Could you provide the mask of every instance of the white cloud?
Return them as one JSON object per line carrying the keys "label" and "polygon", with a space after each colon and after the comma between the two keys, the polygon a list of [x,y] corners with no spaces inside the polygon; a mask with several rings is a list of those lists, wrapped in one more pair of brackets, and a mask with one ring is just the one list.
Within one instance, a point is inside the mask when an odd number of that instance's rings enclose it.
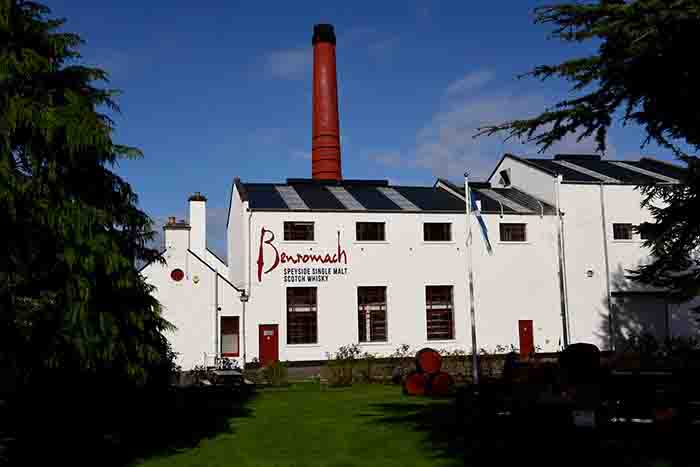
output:
{"label": "white cloud", "polygon": [[493,79],[494,75],[492,71],[488,70],[480,70],[468,73],[462,78],[451,83],[447,88],[445,92],[448,95],[459,94],[482,87],[487,83]]}
{"label": "white cloud", "polygon": [[265,55],[264,60],[264,70],[266,74],[274,78],[283,79],[301,79],[305,78],[311,73],[312,63],[312,49],[308,46],[272,51]]}
{"label": "white cloud", "polygon": [[476,96],[468,99],[450,103],[447,107],[437,112],[430,121],[417,135],[415,161],[416,166],[431,169],[434,175],[444,177],[460,177],[466,170],[477,176],[485,176],[503,152],[510,150],[514,152],[522,152],[522,146],[515,142],[505,144],[499,136],[473,138],[479,127],[529,115],[534,109],[543,108],[545,102],[541,97],[530,95],[497,94]]}
{"label": "white cloud", "polygon": [[[565,137],[560,141],[554,144],[547,150],[547,154],[598,154],[597,147],[597,142],[591,137],[577,142],[577,135],[571,134]],[[617,153],[615,146],[611,141],[609,135],[606,141],[606,149],[605,158],[612,158],[616,157]]]}
{"label": "white cloud", "polygon": [[[476,71],[448,85],[441,102],[442,106],[417,134],[415,155],[412,165],[430,169],[435,176],[457,178],[467,171],[478,178],[487,176],[501,156],[506,152],[535,157],[545,157],[559,153],[596,153],[595,141],[591,138],[577,142],[575,134],[568,136],[548,149],[545,155],[538,155],[538,146],[515,139],[504,141],[505,135],[483,136],[475,138],[478,128],[517,119],[532,117],[546,108],[551,102],[545,96],[531,93],[494,91],[479,89],[478,93],[463,93],[483,87],[494,78],[490,71]],[[615,155],[615,146],[608,141],[607,158]]]}

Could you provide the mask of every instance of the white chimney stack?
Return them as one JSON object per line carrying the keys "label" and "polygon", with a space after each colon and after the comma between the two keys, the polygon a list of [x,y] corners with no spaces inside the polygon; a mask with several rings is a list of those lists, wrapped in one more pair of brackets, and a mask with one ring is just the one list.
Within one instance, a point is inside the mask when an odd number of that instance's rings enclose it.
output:
{"label": "white chimney stack", "polygon": [[190,243],[189,248],[196,253],[203,255],[206,249],[206,197],[199,192],[195,192],[192,196],[189,197],[189,223],[191,228],[190,233]]}

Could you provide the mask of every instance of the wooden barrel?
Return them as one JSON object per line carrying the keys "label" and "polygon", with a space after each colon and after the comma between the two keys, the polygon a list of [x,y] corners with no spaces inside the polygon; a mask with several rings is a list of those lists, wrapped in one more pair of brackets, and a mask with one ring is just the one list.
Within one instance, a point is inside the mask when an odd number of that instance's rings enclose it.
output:
{"label": "wooden barrel", "polygon": [[426,376],[422,373],[414,371],[407,375],[405,379],[403,388],[404,394],[411,395],[424,395],[426,391],[427,380]]}
{"label": "wooden barrel", "polygon": [[416,366],[419,371],[429,374],[433,374],[439,372],[441,368],[441,356],[436,350],[429,348],[425,348],[416,353]]}
{"label": "wooden barrel", "polygon": [[576,343],[568,346],[561,353],[559,359],[559,363],[563,379],[566,384],[591,383],[597,383],[601,375],[600,366],[600,351],[595,345],[586,343]]}
{"label": "wooden barrel", "polygon": [[428,379],[428,394],[436,396],[444,396],[449,394],[454,384],[454,381],[450,374],[442,371],[438,371],[438,372],[430,375]]}

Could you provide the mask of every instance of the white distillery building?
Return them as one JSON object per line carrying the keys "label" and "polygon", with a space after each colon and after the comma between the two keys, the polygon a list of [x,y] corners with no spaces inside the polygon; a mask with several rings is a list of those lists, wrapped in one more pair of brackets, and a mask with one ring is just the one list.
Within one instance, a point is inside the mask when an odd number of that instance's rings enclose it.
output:
{"label": "white distillery building", "polygon": [[[148,264],[141,272],[155,288],[166,318],[178,328],[170,337],[183,369],[213,364],[216,357],[231,357],[243,364],[253,361],[320,361],[343,345],[357,343],[366,352],[387,356],[400,345],[472,351],[468,265],[472,263],[478,348],[493,351],[517,346],[523,353],[558,350],[570,342],[589,342],[609,350],[631,335],[648,332],[660,338],[696,334],[689,310],[693,303],[678,305],[667,301],[664,291],[646,288],[627,280],[625,272],[650,259],[633,227],[652,218],[640,205],[639,185],[681,182],[682,168],[655,160],[623,161],[601,160],[600,156],[558,155],[551,159],[520,158],[506,153],[485,182],[469,183],[479,213],[469,215],[474,240],[468,252],[465,186],[440,179],[431,187],[393,186],[383,180],[354,180],[342,179],[335,71],[335,38],[331,25],[317,25],[314,30],[314,99],[311,179],[289,179],[283,183],[247,183],[234,179],[229,202],[226,262],[206,249],[206,198],[198,193],[189,198],[189,222],[171,220],[164,227],[166,264]],[[490,249],[482,233],[481,219],[490,241]]]}

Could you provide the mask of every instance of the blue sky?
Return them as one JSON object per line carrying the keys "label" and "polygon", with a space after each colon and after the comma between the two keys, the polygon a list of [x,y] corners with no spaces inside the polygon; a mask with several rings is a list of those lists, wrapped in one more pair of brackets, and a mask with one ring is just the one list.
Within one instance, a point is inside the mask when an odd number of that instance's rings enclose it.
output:
{"label": "blue sky", "polygon": [[[346,178],[388,178],[392,183],[430,185],[438,175],[458,179],[465,170],[483,177],[505,151],[533,155],[537,149],[517,143],[504,143],[497,137],[472,139],[476,126],[535,114],[567,93],[563,83],[515,79],[537,64],[553,63],[586,50],[547,39],[548,27],[533,24],[533,8],[544,2],[513,0],[486,2],[446,2],[415,0],[396,2],[254,2],[214,0],[203,2],[176,0],[129,1],[46,0],[54,15],[69,19],[65,29],[80,34],[87,42],[82,50],[86,63],[103,67],[112,76],[110,85],[123,91],[115,138],[120,143],[136,146],[145,152],[144,160],[122,163],[117,170],[139,193],[141,207],[159,222],[170,214],[186,218],[188,194],[199,190],[209,198],[209,245],[222,255],[226,209],[234,175],[246,181],[282,181],[288,177],[310,177],[311,115],[311,36],[314,23],[329,22],[336,27],[343,171]],[[616,128],[610,133],[608,157],[637,158],[643,154],[669,159],[668,153],[653,146],[640,149],[642,134],[636,128]],[[569,140],[550,152],[591,153],[593,143]]]}

